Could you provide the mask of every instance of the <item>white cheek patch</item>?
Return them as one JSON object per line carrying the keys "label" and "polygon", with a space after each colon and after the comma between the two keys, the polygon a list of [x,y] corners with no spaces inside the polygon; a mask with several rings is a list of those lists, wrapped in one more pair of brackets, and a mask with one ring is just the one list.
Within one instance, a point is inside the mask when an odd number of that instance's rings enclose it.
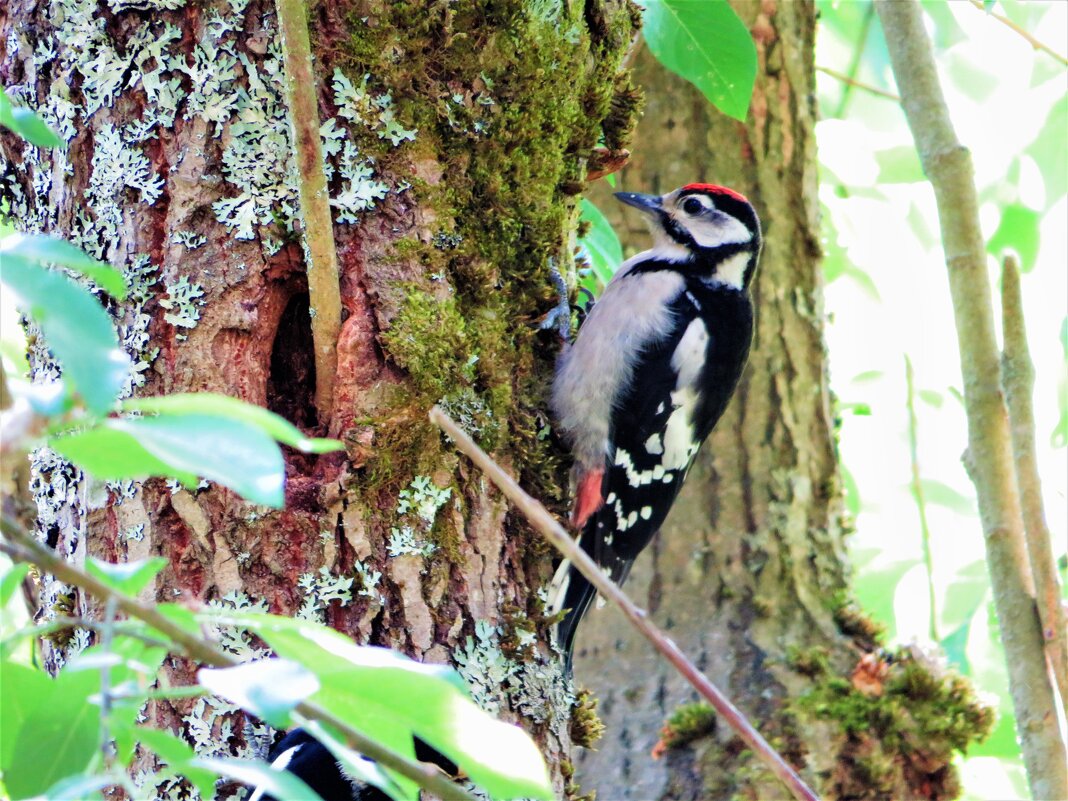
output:
{"label": "white cheek patch", "polygon": [[728,215],[724,215],[718,219],[699,219],[692,222],[688,227],[691,234],[698,245],[708,248],[731,244],[743,244],[751,241],[752,235],[748,228],[739,220]]}
{"label": "white cheek patch", "polygon": [[714,281],[738,289],[744,288],[745,271],[750,259],[750,253],[742,252],[728,258],[718,265],[712,277]]}
{"label": "white cheek patch", "polygon": [[672,238],[660,229],[654,233],[654,246],[646,253],[654,259],[670,263],[678,263],[685,262],[692,258],[693,254],[689,249]]}

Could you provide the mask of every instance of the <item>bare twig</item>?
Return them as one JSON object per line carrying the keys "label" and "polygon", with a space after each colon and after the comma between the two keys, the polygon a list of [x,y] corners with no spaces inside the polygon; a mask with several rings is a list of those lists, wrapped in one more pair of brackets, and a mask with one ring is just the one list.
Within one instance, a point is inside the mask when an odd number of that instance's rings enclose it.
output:
{"label": "bare twig", "polygon": [[920,5],[913,0],[878,0],[877,5],[902,103],[923,167],[935,193],[955,315],[969,434],[965,463],[977,491],[993,595],[1007,662],[1010,689],[1030,787],[1034,798],[1068,798],[1068,766],[1057,718],[1055,695],[1045,663],[1045,655],[1024,540],[1020,501],[1017,491],[1007,413],[1001,392],[991,296],[970,153],[958,141],[944,100]]}
{"label": "bare twig", "polygon": [[[101,745],[102,753],[105,766],[109,769],[113,767],[115,753],[110,734],[110,720],[113,698],[111,682],[111,663],[105,659],[99,668],[101,684],[101,690],[99,706],[100,710]],[[106,656],[110,657],[115,628],[116,604],[116,598],[112,596],[106,600],[101,639],[101,649]]]}
{"label": "bare twig", "polygon": [[430,410],[430,420],[454,441],[458,449],[470,458],[523,514],[531,524],[585,576],[601,595],[616,605],[631,622],[719,714],[746,744],[783,782],[798,801],[818,801],[818,796],[807,786],[796,772],[764,739],[743,714],[681,651],[676,644],[649,620],[645,611],[637,607],[579,546],[543,505],[529,495],[438,406]]}
{"label": "bare twig", "polygon": [[932,641],[939,642],[937,619],[936,595],[934,581],[929,527],[926,512],[926,506],[918,459],[918,424],[915,406],[914,370],[910,359],[906,353],[905,357],[907,402],[909,425],[908,431],[911,469],[911,487],[917,506],[919,518],[922,550],[927,577],[929,608],[929,635]]}
{"label": "bare twig", "polygon": [[814,70],[821,72],[842,82],[850,86],[861,89],[870,93],[896,102],[900,102],[900,98],[895,94],[855,79],[846,74],[833,69],[817,65]]}
{"label": "bare twig", "polygon": [[[200,637],[189,632],[158,611],[114,590],[61,558],[22,529],[15,521],[3,516],[0,520],[0,532],[10,542],[0,542],[0,551],[8,553],[14,560],[32,562],[64,582],[79,587],[100,599],[115,599],[115,604],[122,612],[147,624],[167,637],[187,656],[201,663],[219,667],[234,667],[240,662]],[[320,721],[341,733],[349,746],[387,768],[409,779],[447,801],[476,801],[475,797],[440,773],[436,767],[415,761],[396,753],[364,735],[316,703],[304,701],[296,705],[295,711],[305,718]]]}
{"label": "bare twig", "polygon": [[1003,351],[1001,361],[1001,377],[1007,400],[1017,481],[1023,512],[1023,520],[1031,569],[1034,580],[1038,610],[1048,661],[1059,691],[1062,706],[1068,718],[1068,634],[1049,529],[1045,517],[1035,447],[1035,427],[1032,404],[1034,381],[1034,367],[1030,356],[1025,327],[1019,269],[1015,258],[1007,255],[1003,261],[1002,286]]}
{"label": "bare twig", "polygon": [[316,88],[304,0],[275,0],[281,33],[286,78],[285,83],[294,152],[299,175],[299,196],[309,291],[311,322],[314,343],[316,378],[316,405],[321,423],[329,420],[332,409],[341,313],[339,275],[327,186],[323,166]]}
{"label": "bare twig", "polygon": [[863,19],[858,27],[853,43],[853,51],[845,75],[845,84],[834,117],[839,118],[844,117],[852,94],[851,90],[859,70],[871,27],[875,17],[874,9],[869,3],[864,12]]}
{"label": "bare twig", "polygon": [[1037,39],[1029,32],[1017,24],[1007,17],[985,9],[984,4],[979,0],[971,0],[972,5],[981,10],[989,16],[995,19],[1008,27],[1028,42],[1033,48],[1044,52],[1052,57],[1063,65],[1068,66],[1068,58],[1058,53]]}

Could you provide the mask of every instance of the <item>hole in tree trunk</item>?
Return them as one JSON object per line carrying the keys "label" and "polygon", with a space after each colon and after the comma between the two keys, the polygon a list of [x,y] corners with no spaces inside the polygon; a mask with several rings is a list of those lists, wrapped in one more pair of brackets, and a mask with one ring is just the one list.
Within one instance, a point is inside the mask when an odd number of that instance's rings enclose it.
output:
{"label": "hole in tree trunk", "polygon": [[315,402],[315,371],[314,348],[309,312],[310,305],[308,292],[300,292],[291,297],[280,319],[271,352],[270,373],[267,385],[267,407],[306,432],[316,428],[318,424]]}

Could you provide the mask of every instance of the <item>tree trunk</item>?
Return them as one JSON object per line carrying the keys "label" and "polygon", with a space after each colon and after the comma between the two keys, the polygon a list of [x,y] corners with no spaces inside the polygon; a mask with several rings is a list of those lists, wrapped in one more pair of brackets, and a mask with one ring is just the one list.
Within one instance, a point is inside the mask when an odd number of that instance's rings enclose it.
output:
{"label": "tree trunk", "polygon": [[[127,303],[112,307],[124,344],[138,366],[129,391],[138,395],[215,390],[274,410],[309,433],[334,435],[346,443],[345,454],[316,457],[287,453],[286,509],[259,508],[212,484],[191,492],[158,479],[119,485],[92,481],[47,451],[33,456],[39,534],[66,556],[121,561],[161,555],[170,561],[148,598],[258,608],[323,620],[360,641],[388,645],[421,660],[456,663],[482,705],[528,726],[542,745],[561,790],[569,773],[573,695],[546,643],[542,588],[553,567],[546,547],[427,422],[427,409],[439,401],[538,496],[563,509],[567,466],[547,436],[547,392],[558,342],[534,325],[555,303],[549,263],[568,271],[587,157],[605,128],[609,147],[621,146],[632,105],[611,102],[629,90],[620,66],[637,20],[628,0],[414,2],[327,0],[314,4],[310,21],[340,266],[343,315],[332,417],[318,422],[309,308],[274,6],[263,0],[13,0],[0,27],[0,77],[19,102],[40,109],[68,144],[49,154],[4,135],[3,196],[23,228],[60,234],[124,270],[133,290]],[[203,753],[263,754],[270,731],[215,699],[153,705],[148,723],[182,730]],[[90,613],[93,602],[52,581],[43,598],[45,618],[73,610]],[[53,671],[92,639],[83,631],[47,649]],[[171,682],[191,683],[196,665],[176,660],[167,669]],[[39,377],[56,369],[39,344],[32,358]],[[228,646],[247,657],[259,651],[248,638],[227,637]]]}
{"label": "tree trunk", "polygon": [[[767,236],[754,292],[758,321],[749,366],[730,408],[699,456],[668,522],[635,567],[626,587],[679,644],[828,798],[946,798],[955,796],[956,780],[950,754],[990,722],[956,678],[933,675],[920,655],[903,655],[890,667],[876,649],[876,628],[848,604],[848,569],[844,543],[850,524],[843,511],[824,341],[815,141],[814,2],[731,1],[755,38],[760,66],[747,123],[741,124],[718,113],[693,86],[668,73],[643,49],[635,64],[635,80],[646,90],[647,106],[620,189],[663,193],[692,181],[732,186],[753,200]],[[724,726],[715,727],[706,713],[679,708],[698,699],[612,608],[592,611],[579,632],[575,679],[598,694],[607,731],[596,752],[584,752],[578,763],[581,784],[611,800],[781,798],[787,793]],[[629,253],[647,246],[639,216],[624,211],[599,184],[592,197],[620,232]],[[963,740],[941,727],[946,719],[972,728]]]}

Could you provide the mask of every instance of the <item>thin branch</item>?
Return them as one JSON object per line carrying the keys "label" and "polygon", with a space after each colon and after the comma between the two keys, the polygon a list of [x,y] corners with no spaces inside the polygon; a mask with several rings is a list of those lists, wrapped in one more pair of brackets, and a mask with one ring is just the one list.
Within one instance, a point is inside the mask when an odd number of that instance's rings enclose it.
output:
{"label": "thin branch", "polygon": [[900,102],[900,98],[895,94],[866,83],[860,81],[846,74],[833,69],[817,65],[814,70],[821,72],[842,82],[850,86],[858,88],[873,94],[895,102]]}
{"label": "thin branch", "polygon": [[1037,39],[1029,32],[1005,16],[986,10],[981,0],[971,0],[972,5],[1008,27],[1028,42],[1033,48],[1044,52],[1052,57],[1063,65],[1068,67],[1068,58],[1058,53]]}
{"label": "thin branch", "polygon": [[[198,662],[218,667],[232,667],[240,664],[237,660],[198,636],[192,634],[163,615],[154,607],[144,605],[132,598],[116,591],[62,559],[5,515],[0,520],[0,533],[15,545],[0,542],[0,551],[8,553],[14,560],[32,562],[65,583],[76,586],[103,600],[114,599],[119,610],[147,624],[167,637],[187,656]],[[306,718],[320,721],[341,733],[350,747],[387,768],[413,781],[422,787],[448,801],[477,801],[475,797],[451,781],[435,767],[402,756],[367,737],[316,703],[305,701],[295,705],[295,711]]]}
{"label": "thin branch", "polygon": [[[111,663],[105,659],[99,668],[101,685],[101,690],[99,706],[100,712],[101,748],[105,766],[109,769],[113,767],[115,753],[110,734],[110,717],[112,708],[113,696],[111,682]],[[106,656],[110,656],[115,630],[116,598],[112,596],[106,600],[101,640],[101,650]]]}
{"label": "thin branch", "polygon": [[1001,361],[1001,379],[1005,391],[1010,421],[1016,476],[1022,504],[1024,528],[1047,658],[1060,694],[1062,707],[1068,718],[1068,633],[1049,529],[1045,517],[1035,447],[1035,427],[1032,404],[1035,374],[1026,335],[1019,268],[1015,258],[1007,255],[1003,261],[1002,286],[1003,351]]}
{"label": "thin branch", "polygon": [[924,170],[935,192],[955,316],[968,422],[968,445],[965,463],[977,491],[988,565],[1015,713],[1029,783],[1034,798],[1068,798],[1068,766],[1057,718],[1056,696],[1048,673],[1028,562],[1007,414],[1001,390],[991,294],[970,153],[957,139],[944,99],[920,5],[913,0],[878,0],[876,7],[881,20],[902,105]]}
{"label": "thin branch", "polygon": [[631,622],[719,714],[745,743],[783,782],[798,801],[818,801],[818,796],[807,786],[796,772],[764,739],[743,714],[681,651],[676,644],[648,619],[646,612],[635,605],[577,544],[545,507],[529,495],[438,406],[430,410],[429,419],[454,441],[458,449],[471,459],[521,512],[532,526],[566,557],[585,576],[601,595],[616,605]]}
{"label": "thin branch", "polygon": [[851,59],[844,77],[846,85],[843,89],[834,117],[841,118],[845,116],[846,109],[851,98],[851,88],[856,85],[854,82],[859,71],[872,23],[875,18],[874,8],[868,4],[854,41],[854,46]]}
{"label": "thin branch", "polygon": [[306,12],[304,0],[275,0],[281,33],[285,72],[285,82],[294,152],[299,175],[299,196],[309,291],[311,322],[314,343],[316,378],[316,405],[321,423],[329,420],[332,410],[341,314],[339,274],[326,178],[324,173],[316,90]]}
{"label": "thin branch", "polygon": [[915,403],[914,372],[910,358],[905,354],[907,406],[909,424],[908,431],[911,471],[911,489],[917,505],[920,525],[921,543],[927,578],[929,609],[929,635],[932,641],[937,643],[941,640],[938,634],[936,596],[933,572],[933,561],[930,542],[930,531],[927,518],[925,498],[920,474],[918,454],[918,424]]}

